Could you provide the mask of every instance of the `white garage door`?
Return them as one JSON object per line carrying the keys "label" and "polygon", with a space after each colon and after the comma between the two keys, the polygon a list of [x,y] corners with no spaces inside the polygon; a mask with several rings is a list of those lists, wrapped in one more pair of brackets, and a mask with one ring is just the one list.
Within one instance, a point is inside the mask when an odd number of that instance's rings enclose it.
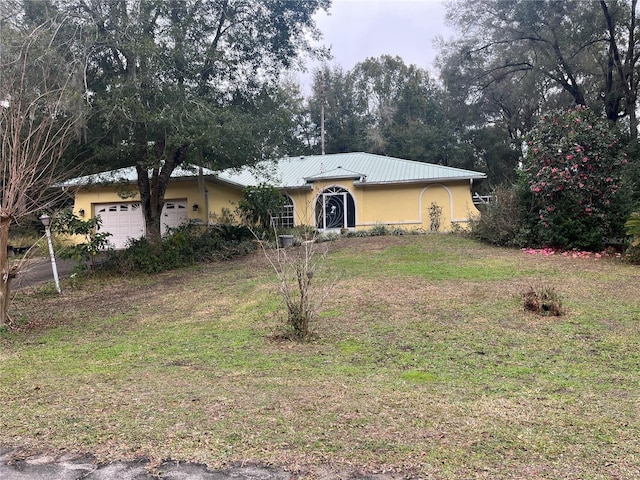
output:
{"label": "white garage door", "polygon": [[[130,238],[137,239],[142,237],[145,232],[143,215],[140,203],[136,203],[122,202],[123,203],[101,204],[95,206],[95,213],[101,217],[102,225],[100,231],[112,233],[108,241],[117,249],[121,249],[126,247],[127,242]],[[187,222],[187,204],[186,200],[178,200],[176,201],[167,201],[163,209],[161,224],[162,234],[164,235],[169,228],[176,227]]]}
{"label": "white garage door", "polygon": [[170,228],[174,228],[188,222],[187,213],[187,200],[179,200],[177,201],[166,201],[162,212],[161,229],[162,235],[165,235]]}

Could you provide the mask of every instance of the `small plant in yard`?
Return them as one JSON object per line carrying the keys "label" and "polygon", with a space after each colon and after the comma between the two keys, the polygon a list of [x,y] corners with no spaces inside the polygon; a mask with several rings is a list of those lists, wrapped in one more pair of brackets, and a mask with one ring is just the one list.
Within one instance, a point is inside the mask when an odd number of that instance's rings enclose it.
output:
{"label": "small plant in yard", "polygon": [[544,316],[562,316],[564,312],[560,296],[553,287],[547,286],[543,286],[536,289],[532,287],[526,292],[523,295],[523,305],[525,310]]}
{"label": "small plant in yard", "polygon": [[299,246],[284,248],[276,242],[273,246],[268,246],[264,242],[260,244],[265,255],[277,276],[278,292],[284,302],[286,310],[286,318],[285,323],[288,330],[288,337],[301,341],[309,339],[312,333],[311,327],[331,289],[318,286],[316,275],[320,265],[324,261],[327,251],[326,247],[322,253],[318,252],[318,245],[315,239],[303,241]]}
{"label": "small plant in yard", "polygon": [[632,213],[625,225],[627,235],[632,237],[632,242],[626,252],[626,258],[629,263],[636,264],[640,264],[640,210]]}
{"label": "small plant in yard", "polygon": [[368,236],[385,236],[389,234],[389,230],[387,226],[383,224],[377,223],[377,224],[367,231]]}
{"label": "small plant in yard", "polygon": [[430,231],[434,232],[438,232],[440,228],[441,224],[442,211],[442,207],[435,202],[432,202],[429,207],[430,227]]}
{"label": "small plant in yard", "polygon": [[102,251],[108,248],[110,232],[99,232],[102,222],[100,216],[95,217],[87,220],[83,220],[75,215],[69,210],[62,210],[56,217],[55,222],[53,227],[56,232],[65,235],[71,235],[83,237],[84,242],[73,246],[68,252],[67,256],[77,261],[77,270],[85,270],[88,264],[89,268],[94,272],[96,265],[96,256]]}
{"label": "small plant in yard", "polygon": [[638,212],[633,212],[628,220],[625,224],[626,231],[627,235],[632,236],[632,246],[636,247],[640,247],[640,211],[636,211]]}

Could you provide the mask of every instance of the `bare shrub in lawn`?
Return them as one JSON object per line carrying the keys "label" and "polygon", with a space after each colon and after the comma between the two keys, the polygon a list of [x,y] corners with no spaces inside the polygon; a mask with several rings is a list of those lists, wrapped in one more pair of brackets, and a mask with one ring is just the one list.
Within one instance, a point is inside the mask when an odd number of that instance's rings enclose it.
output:
{"label": "bare shrub in lawn", "polygon": [[553,287],[547,286],[543,286],[535,289],[532,286],[528,291],[523,294],[523,305],[525,310],[544,316],[561,316],[564,314],[564,310],[560,296]]}
{"label": "bare shrub in lawn", "polygon": [[329,294],[331,289],[331,284],[319,285],[316,275],[327,254],[328,247],[324,246],[321,252],[315,238],[299,242],[294,246],[285,248],[277,243],[270,245],[261,242],[262,250],[277,275],[278,292],[284,302],[286,310],[286,318],[284,322],[287,329],[287,337],[301,341],[308,340],[312,333],[311,327]]}

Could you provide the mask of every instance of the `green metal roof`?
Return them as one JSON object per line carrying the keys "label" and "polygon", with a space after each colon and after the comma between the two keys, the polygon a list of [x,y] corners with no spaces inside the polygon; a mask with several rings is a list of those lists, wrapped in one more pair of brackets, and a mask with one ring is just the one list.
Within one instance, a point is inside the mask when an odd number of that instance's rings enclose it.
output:
{"label": "green metal roof", "polygon": [[[263,162],[254,167],[247,167],[240,169],[229,169],[217,172],[203,167],[203,174],[207,177],[214,177],[224,182],[242,187],[266,183],[282,188],[308,188],[316,181],[353,179],[355,185],[360,186],[386,184],[441,182],[455,180],[484,179],[487,175],[480,172],[360,152],[310,156],[287,157],[274,162]],[[80,186],[119,183],[135,183],[137,178],[135,168],[129,167],[98,174],[75,178],[60,184],[60,186]],[[198,168],[188,168],[178,167],[173,171],[172,178],[184,178],[198,176]]]}
{"label": "green metal roof", "polygon": [[279,160],[272,168],[272,172],[267,176],[262,175],[259,169],[247,168],[240,170],[226,170],[217,174],[220,179],[244,185],[255,185],[261,183],[269,183],[282,188],[298,188],[308,186],[314,181],[353,178],[355,185],[367,185],[428,182],[486,178],[486,174],[479,172],[360,152],[310,156],[288,157]]}
{"label": "green metal roof", "polygon": [[[123,184],[137,183],[137,173],[135,167],[126,167],[124,168],[74,178],[60,183],[59,186],[66,187],[83,186],[100,185]],[[198,176],[198,167],[186,167],[178,166],[172,173],[171,177],[176,179],[194,177]],[[216,176],[216,172],[209,169],[203,168],[203,174],[206,176]]]}

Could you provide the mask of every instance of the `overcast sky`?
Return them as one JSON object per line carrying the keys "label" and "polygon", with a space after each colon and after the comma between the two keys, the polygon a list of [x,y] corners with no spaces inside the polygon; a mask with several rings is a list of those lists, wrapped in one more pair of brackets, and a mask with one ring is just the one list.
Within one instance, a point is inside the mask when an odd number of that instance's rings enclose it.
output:
{"label": "overcast sky", "polygon": [[441,36],[447,38],[450,34],[444,22],[444,7],[443,0],[333,0],[329,13],[321,12],[316,17],[317,24],[324,35],[323,45],[330,46],[334,58],[331,62],[341,65],[345,70],[350,69],[357,63],[367,58],[387,54],[401,56],[406,64],[415,64],[421,68],[432,69],[437,52],[433,45],[436,37]]}

